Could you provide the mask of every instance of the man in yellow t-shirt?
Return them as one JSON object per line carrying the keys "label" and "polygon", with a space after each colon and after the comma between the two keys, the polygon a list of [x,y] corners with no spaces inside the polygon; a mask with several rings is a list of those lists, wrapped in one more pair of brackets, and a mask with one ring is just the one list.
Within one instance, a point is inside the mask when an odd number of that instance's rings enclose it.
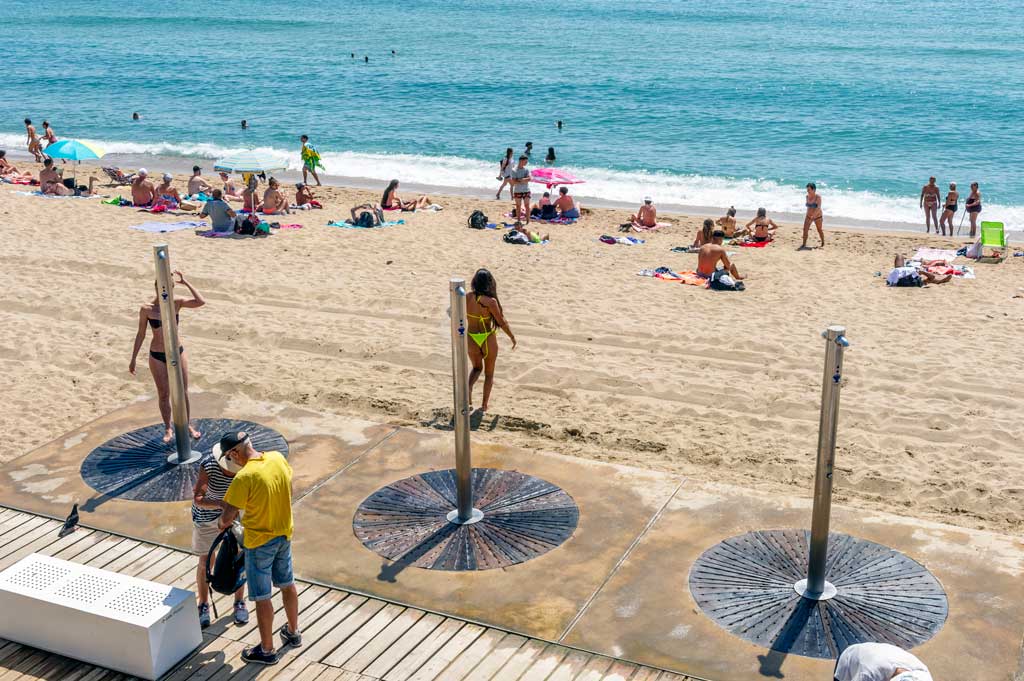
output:
{"label": "man in yellow t-shirt", "polygon": [[272,586],[280,589],[288,622],[279,630],[283,646],[299,647],[302,643],[298,627],[298,601],[293,574],[291,544],[293,525],[291,507],[292,469],[282,454],[275,451],[257,452],[245,432],[230,432],[220,439],[220,450],[240,467],[219,505],[223,510],[220,521],[221,528],[228,528],[241,510],[245,556],[245,566],[249,597],[255,604],[261,643],[243,651],[242,658],[247,662],[269,665],[277,664],[280,655],[274,649],[273,625],[274,609],[271,603]]}

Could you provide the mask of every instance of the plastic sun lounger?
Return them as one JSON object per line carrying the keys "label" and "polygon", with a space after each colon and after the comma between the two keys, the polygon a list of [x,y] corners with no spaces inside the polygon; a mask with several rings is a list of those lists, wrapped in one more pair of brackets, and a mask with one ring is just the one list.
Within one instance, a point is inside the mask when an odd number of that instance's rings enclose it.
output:
{"label": "plastic sun lounger", "polygon": [[983,221],[980,226],[981,242],[981,248],[979,252],[979,260],[985,257],[984,250],[987,247],[995,249],[999,249],[1000,255],[995,256],[1000,263],[1005,260],[1009,252],[1009,247],[1004,228],[1003,222],[991,222]]}

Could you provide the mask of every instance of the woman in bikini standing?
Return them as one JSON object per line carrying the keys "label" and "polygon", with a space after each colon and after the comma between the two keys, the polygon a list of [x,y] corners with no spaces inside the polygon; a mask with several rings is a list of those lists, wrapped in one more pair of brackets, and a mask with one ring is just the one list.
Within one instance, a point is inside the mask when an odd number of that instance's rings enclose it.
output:
{"label": "woman in bikini standing", "polygon": [[982,209],[982,198],[977,181],[970,184],[971,191],[965,203],[966,207],[966,211],[970,216],[970,237],[975,238],[977,231],[977,219]]}
{"label": "woman in bikini standing", "polygon": [[503,315],[503,311],[497,296],[495,279],[487,269],[480,269],[475,274],[471,282],[471,292],[466,296],[468,325],[467,331],[470,338],[468,345],[468,353],[473,367],[469,377],[469,393],[471,402],[473,388],[481,373],[484,375],[483,400],[481,406],[481,411],[487,412],[492,388],[495,365],[498,352],[497,329],[502,329],[512,342],[512,350],[518,345],[515,337]]}
{"label": "woman in bikini standing", "polygon": [[944,208],[939,220],[939,224],[942,236],[946,236],[946,226],[948,223],[949,231],[949,236],[953,236],[954,233],[952,223],[958,208],[958,202],[959,194],[956,188],[956,183],[950,183],[948,192],[944,204]]}
{"label": "woman in bikini standing", "polygon": [[[149,368],[158,392],[159,409],[166,429],[163,441],[169,444],[174,436],[171,418],[170,393],[163,333],[161,329],[163,321],[160,316],[159,298],[156,294],[151,301],[140,308],[138,327],[129,368],[130,374],[135,375],[137,356],[145,339],[147,325],[153,328],[153,333],[148,360]],[[174,302],[176,322],[181,308],[199,308],[205,304],[205,300],[197,290],[185,279],[180,271],[175,271],[176,283],[185,286],[191,294],[191,299],[175,298]],[[189,419],[189,430],[192,438],[199,438],[201,433],[191,426],[188,392],[188,362],[182,346],[180,352],[182,370],[185,386],[186,411]]]}
{"label": "woman in bikini standing", "polygon": [[802,244],[801,249],[806,249],[810,226],[814,223],[818,233],[820,241],[820,247],[824,247],[823,217],[822,204],[822,198],[816,191],[816,187],[815,183],[808,183],[806,186],[807,192],[805,204],[806,208],[806,213],[803,227]]}

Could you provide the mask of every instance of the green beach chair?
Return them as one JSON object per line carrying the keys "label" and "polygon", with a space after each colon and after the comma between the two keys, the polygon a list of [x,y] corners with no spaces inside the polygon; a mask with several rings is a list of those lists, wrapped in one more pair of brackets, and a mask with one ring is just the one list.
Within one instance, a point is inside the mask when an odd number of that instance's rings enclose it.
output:
{"label": "green beach chair", "polygon": [[981,249],[979,253],[979,260],[985,257],[984,250],[987,247],[995,249],[999,249],[1001,255],[995,256],[998,262],[1005,260],[1009,252],[1009,248],[1004,228],[1003,222],[994,222],[982,221],[980,226],[981,240]]}

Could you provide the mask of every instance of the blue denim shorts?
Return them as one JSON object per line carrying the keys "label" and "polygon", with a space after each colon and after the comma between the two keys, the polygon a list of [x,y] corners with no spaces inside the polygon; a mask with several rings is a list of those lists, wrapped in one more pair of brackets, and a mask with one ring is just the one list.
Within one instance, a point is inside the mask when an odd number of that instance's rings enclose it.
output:
{"label": "blue denim shorts", "polygon": [[258,601],[270,599],[273,587],[283,588],[294,584],[291,547],[291,543],[285,536],[279,536],[260,546],[252,549],[245,549],[245,566],[249,600]]}

